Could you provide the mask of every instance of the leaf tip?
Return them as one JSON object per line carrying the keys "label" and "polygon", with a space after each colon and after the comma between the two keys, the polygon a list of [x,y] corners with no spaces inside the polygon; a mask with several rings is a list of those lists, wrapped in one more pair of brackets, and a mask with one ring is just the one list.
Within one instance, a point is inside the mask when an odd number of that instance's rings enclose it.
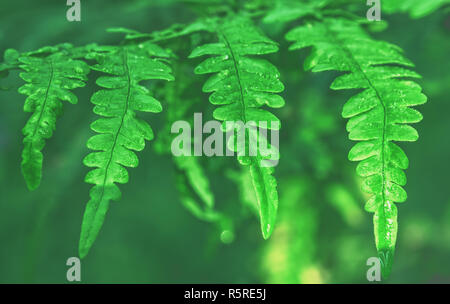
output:
{"label": "leaf tip", "polygon": [[39,170],[35,170],[37,169],[27,163],[23,163],[22,166],[22,174],[25,180],[27,187],[29,191],[33,191],[37,189],[40,185],[41,179],[41,171]]}
{"label": "leaf tip", "polygon": [[267,225],[260,227],[262,228],[262,232],[263,238],[264,240],[268,240],[270,237],[273,231],[273,225],[269,224],[265,224]]}
{"label": "leaf tip", "polygon": [[381,273],[383,278],[386,279],[390,276],[391,271],[393,262],[394,250],[392,249],[383,249],[378,251],[378,256],[380,260],[381,266]]}

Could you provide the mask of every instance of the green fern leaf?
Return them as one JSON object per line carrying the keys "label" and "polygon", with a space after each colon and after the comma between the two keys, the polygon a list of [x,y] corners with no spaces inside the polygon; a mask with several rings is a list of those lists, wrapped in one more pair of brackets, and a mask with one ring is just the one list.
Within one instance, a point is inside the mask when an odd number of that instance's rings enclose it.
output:
{"label": "green fern leaf", "polygon": [[84,86],[89,69],[86,63],[77,60],[73,60],[64,52],[58,52],[44,57],[32,56],[35,54],[39,55],[50,50],[48,47],[44,51],[31,53],[21,56],[18,60],[20,63],[20,68],[26,72],[20,72],[20,77],[28,83],[19,88],[19,93],[23,94],[28,96],[25,103],[24,111],[33,113],[23,129],[24,139],[24,149],[22,153],[22,172],[26,181],[28,188],[32,190],[36,189],[40,184],[42,173],[43,154],[41,152],[45,144],[45,139],[49,139],[52,135],[56,125],[56,119],[61,113],[62,109],[62,105],[61,101],[67,101],[73,104],[77,104],[77,97],[69,90]]}
{"label": "green fern leaf", "polygon": [[168,53],[156,45],[148,43],[144,43],[135,46],[107,47],[99,47],[89,55],[89,59],[94,59],[99,63],[92,68],[109,75],[97,78],[97,84],[104,88],[93,95],[90,101],[95,105],[94,113],[104,117],[97,120],[91,124],[91,129],[99,134],[90,138],[87,143],[88,148],[97,151],[87,155],[83,162],[87,167],[97,167],[86,175],[85,181],[94,185],[90,192],[90,200],[87,204],[83,220],[79,246],[79,254],[81,258],[86,256],[97,236],[102,225],[111,200],[120,200],[121,193],[116,183],[128,183],[128,173],[125,167],[137,167],[138,159],[133,151],[140,151],[144,149],[145,141],[153,138],[153,131],[146,122],[136,116],[136,111],[140,111],[157,113],[162,110],[161,104],[149,94],[149,90],[139,84],[143,80],[161,79],[170,81],[174,79],[171,73],[171,69],[163,62],[169,57]]}
{"label": "green fern leaf", "polygon": [[373,40],[354,22],[342,19],[325,19],[321,22],[308,23],[293,30],[287,34],[286,38],[295,42],[290,49],[296,49],[313,46],[314,50],[305,63],[305,68],[315,72],[332,70],[347,72],[335,79],[331,86],[334,90],[347,89],[363,89],[363,91],[349,99],[345,105],[342,114],[344,118],[349,118],[347,129],[351,140],[362,141],[354,146],[349,153],[349,159],[353,161],[361,161],[355,171],[364,178],[363,190],[372,195],[364,207],[369,212],[374,212],[374,230],[377,250],[383,266],[383,276],[389,276],[397,235],[397,209],[395,203],[405,202],[407,196],[403,187],[406,183],[406,177],[403,170],[408,168],[408,159],[403,150],[393,141],[416,141],[419,133],[408,123],[416,123],[422,120],[422,114],[410,107],[426,103],[426,96],[421,93],[421,87],[416,83],[402,78],[416,78],[420,76],[408,68],[414,65],[403,56],[400,48],[386,42]]}
{"label": "green fern leaf", "polygon": [[432,13],[441,7],[450,4],[450,0],[429,0],[425,1],[421,0],[382,0],[382,9],[388,13],[394,13],[405,12],[410,14],[411,18],[418,19],[426,16]]}
{"label": "green fern leaf", "polygon": [[[277,44],[261,33],[248,19],[241,17],[234,17],[226,19],[215,27],[220,42],[199,46],[191,53],[190,58],[206,55],[212,56],[198,65],[195,70],[195,74],[203,74],[216,73],[203,86],[203,92],[215,92],[209,96],[210,103],[221,106],[214,111],[214,118],[221,121],[240,121],[245,124],[250,121],[266,121],[269,127],[276,128],[276,123],[280,123],[278,118],[265,109],[260,109],[264,105],[276,108],[285,105],[282,97],[274,93],[282,92],[284,87],[279,78],[279,71],[268,61],[251,57],[248,55],[262,55],[276,52],[278,48]],[[263,237],[267,239],[273,231],[278,204],[277,184],[273,175],[273,168],[262,166],[263,157],[258,149],[256,156],[250,156],[238,157],[241,164],[248,166],[251,173],[259,207]],[[241,148],[235,146],[230,148],[239,153],[247,155]],[[235,136],[231,136],[228,143],[236,142]],[[248,152],[248,141],[244,149]]]}

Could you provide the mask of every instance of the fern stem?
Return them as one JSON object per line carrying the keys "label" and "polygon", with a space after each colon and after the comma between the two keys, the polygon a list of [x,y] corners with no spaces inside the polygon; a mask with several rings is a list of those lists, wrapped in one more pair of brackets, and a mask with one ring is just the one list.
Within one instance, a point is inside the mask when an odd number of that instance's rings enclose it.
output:
{"label": "fern stem", "polygon": [[41,123],[42,118],[47,102],[50,90],[54,75],[54,73],[53,64],[51,60],[52,59],[48,60],[50,68],[50,74],[49,81],[47,86],[44,100],[39,116],[37,124],[35,126],[33,133],[33,138],[35,136],[39,127]]}
{"label": "fern stem", "polygon": [[223,34],[219,29],[219,33],[223,38],[226,44],[229,49],[231,58],[233,62],[233,64],[235,71],[240,92],[241,115],[244,123],[244,124],[247,123],[245,111],[245,104],[243,90],[242,86],[241,79],[237,62],[237,58],[233,51],[233,50],[225,34]]}
{"label": "fern stem", "polygon": [[[359,71],[369,85],[374,91],[381,106],[383,110],[383,126],[381,147],[382,169],[382,193],[383,203],[385,200],[385,189],[386,191],[385,184],[386,179],[385,172],[386,167],[385,158],[386,135],[387,119],[387,113],[386,106],[380,94],[367,75],[361,67],[360,63],[356,60],[351,51],[338,39],[336,37],[329,28],[325,22],[325,28],[330,35],[328,35],[331,40],[337,45],[347,54],[347,58],[351,59],[354,66],[356,66]],[[383,207],[383,214],[385,213]]]}

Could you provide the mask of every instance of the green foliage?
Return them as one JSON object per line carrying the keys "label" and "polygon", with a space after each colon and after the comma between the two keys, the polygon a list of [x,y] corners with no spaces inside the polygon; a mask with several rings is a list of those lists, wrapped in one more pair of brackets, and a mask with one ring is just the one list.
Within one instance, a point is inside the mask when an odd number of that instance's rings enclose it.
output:
{"label": "green foliage", "polygon": [[[214,92],[209,99],[212,104],[221,106],[212,113],[215,119],[227,122],[267,122],[268,129],[279,129],[279,119],[267,110],[260,108],[265,105],[276,108],[284,106],[284,99],[275,93],[283,92],[284,87],[279,79],[280,75],[276,67],[266,60],[253,58],[247,55],[262,55],[276,52],[278,48],[277,44],[265,36],[252,24],[251,20],[238,16],[234,16],[221,21],[215,28],[219,41],[200,46],[192,51],[190,58],[208,55],[213,55],[201,63],[195,68],[195,74],[203,74],[216,73],[207,80],[203,87],[203,92]],[[263,236],[266,240],[273,231],[278,207],[278,197],[276,179],[272,176],[273,168],[264,165],[263,161],[266,157],[257,149],[256,156],[249,156],[248,140],[245,146],[238,143],[237,135],[233,133],[228,140],[227,144],[231,151],[238,152],[238,159],[242,165],[248,166],[251,173],[260,211],[261,227]],[[257,134],[258,145],[263,139]],[[246,134],[249,129],[245,128]]]}
{"label": "green foliage", "polygon": [[90,200],[87,205],[83,220],[79,249],[80,258],[86,256],[97,236],[103,223],[110,201],[120,199],[121,193],[116,183],[128,183],[128,173],[125,167],[137,167],[138,159],[134,151],[142,151],[145,146],[145,140],[153,139],[153,131],[147,123],[136,116],[136,111],[159,113],[162,109],[160,102],[151,96],[149,90],[138,83],[144,80],[174,80],[169,67],[163,62],[163,58],[168,58],[169,54],[155,44],[143,43],[138,45],[115,47],[98,47],[89,55],[89,59],[95,59],[98,63],[91,68],[109,75],[97,78],[96,83],[105,89],[98,91],[92,96],[91,101],[95,106],[94,113],[104,117],[97,120],[91,124],[92,130],[100,134],[91,137],[87,143],[89,149],[97,151],[90,154],[83,161],[87,167],[97,167],[86,175],[85,181],[95,185],[90,192]]}
{"label": "green foliage", "polygon": [[403,187],[406,183],[406,177],[403,170],[408,168],[408,159],[402,149],[392,141],[415,141],[419,138],[417,131],[407,124],[422,121],[422,114],[409,107],[426,103],[426,96],[421,93],[421,87],[414,82],[402,78],[418,78],[419,75],[404,67],[409,67],[413,64],[403,56],[400,48],[386,42],[373,40],[355,22],[337,18],[308,23],[293,30],[286,35],[287,39],[295,42],[290,49],[297,49],[313,46],[314,50],[305,63],[305,68],[314,72],[334,70],[348,73],[337,77],[331,85],[331,89],[365,89],[348,100],[343,109],[342,116],[349,119],[347,126],[350,139],[359,141],[348,154],[351,161],[361,161],[357,168],[358,175],[364,177],[363,190],[372,195],[365,205],[367,212],[374,212],[374,227],[377,250],[383,265],[383,275],[389,276],[397,235],[397,210],[395,202],[404,202],[407,196]]}
{"label": "green foliage", "polygon": [[412,18],[421,18],[426,16],[438,9],[442,6],[450,4],[450,0],[429,0],[427,1],[419,0],[401,1],[395,0],[382,0],[382,9],[388,13],[395,13],[404,12],[409,13]]}
{"label": "green foliage", "polygon": [[84,86],[89,69],[86,63],[77,60],[73,60],[64,52],[60,52],[47,54],[43,51],[35,54],[31,53],[22,55],[17,59],[20,63],[19,67],[25,71],[20,73],[20,77],[28,83],[19,88],[19,93],[23,94],[28,96],[25,102],[24,111],[33,113],[23,129],[24,139],[24,149],[22,153],[22,172],[30,190],[35,190],[39,185],[41,180],[43,156],[41,151],[45,144],[45,139],[52,137],[56,124],[56,120],[62,111],[62,101],[66,101],[76,105],[78,97],[69,90]]}

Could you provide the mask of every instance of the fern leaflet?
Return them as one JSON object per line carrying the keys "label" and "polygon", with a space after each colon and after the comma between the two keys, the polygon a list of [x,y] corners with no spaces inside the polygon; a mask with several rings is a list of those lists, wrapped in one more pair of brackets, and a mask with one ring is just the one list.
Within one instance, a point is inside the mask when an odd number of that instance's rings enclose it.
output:
{"label": "fern leaflet", "polygon": [[87,143],[88,148],[95,151],[86,156],[83,163],[89,167],[97,167],[86,175],[85,181],[94,185],[90,192],[90,200],[87,204],[82,225],[79,247],[79,254],[81,258],[86,256],[97,236],[102,225],[111,200],[119,200],[122,195],[116,183],[128,183],[128,173],[125,167],[137,167],[138,159],[133,151],[140,151],[144,149],[145,141],[153,138],[153,131],[146,122],[136,117],[135,111],[140,111],[157,113],[162,110],[161,103],[151,96],[149,90],[139,84],[143,80],[161,79],[170,81],[174,79],[171,73],[171,69],[163,62],[169,57],[168,53],[156,45],[149,43],[143,43],[138,45],[126,46],[97,47],[88,57],[98,62],[92,69],[109,74],[108,76],[102,76],[97,79],[97,84],[104,88],[92,95],[91,102],[95,105],[94,113],[104,117],[97,120],[91,124],[91,129],[99,134],[90,138]]}
{"label": "fern leaflet", "polygon": [[[202,74],[217,73],[207,80],[203,87],[203,92],[213,92],[209,98],[210,102],[215,105],[221,105],[213,113],[214,118],[221,121],[240,121],[246,124],[251,121],[257,122],[266,121],[269,128],[279,128],[279,119],[268,111],[260,108],[264,105],[276,108],[285,105],[282,97],[276,94],[283,91],[284,87],[279,78],[279,73],[276,67],[266,60],[249,57],[249,55],[260,55],[273,53],[279,50],[277,44],[265,36],[252,24],[251,20],[238,16],[232,18],[226,18],[217,25],[215,29],[220,42],[207,44],[198,47],[191,53],[190,58],[206,55],[214,56],[205,60],[195,68],[195,74]],[[261,226],[263,236],[266,240],[273,231],[278,204],[277,184],[273,175],[273,168],[262,165],[263,157],[258,148],[256,156],[249,156],[245,152],[249,149],[247,141],[245,148],[241,146],[236,148],[235,144],[231,144],[231,149],[244,156],[237,156],[240,163],[249,167],[251,173],[259,207]],[[237,142],[235,136],[230,136],[228,144]]]}
{"label": "fern leaflet", "polygon": [[58,52],[45,56],[41,56],[53,48],[47,47],[33,53],[28,53],[20,56],[18,60],[20,63],[19,67],[25,71],[20,73],[20,77],[28,83],[19,88],[19,93],[23,94],[28,96],[25,102],[24,111],[33,113],[23,129],[24,139],[24,149],[22,153],[22,172],[26,181],[27,185],[30,190],[34,190],[39,186],[42,175],[42,169],[43,157],[42,150],[45,144],[45,139],[49,139],[52,135],[56,125],[56,120],[62,111],[62,105],[61,100],[76,104],[78,98],[69,90],[84,86],[87,79],[86,75],[90,72],[86,63],[78,60],[73,60],[68,56],[66,52]]}
{"label": "fern leaflet", "polygon": [[383,276],[388,276],[391,268],[397,234],[397,209],[395,204],[406,201],[407,195],[403,187],[406,183],[406,177],[403,170],[408,168],[408,159],[403,150],[393,141],[416,141],[419,133],[407,123],[418,123],[422,118],[422,114],[409,107],[426,103],[426,96],[421,93],[421,88],[417,83],[400,78],[419,78],[420,76],[406,67],[413,67],[412,63],[403,56],[400,48],[386,42],[373,40],[354,22],[339,18],[334,19],[325,19],[321,22],[311,22],[294,29],[286,35],[287,39],[295,42],[290,49],[297,49],[313,46],[313,51],[305,63],[305,68],[317,72],[331,70],[347,72],[335,79],[331,86],[332,89],[363,89],[363,91],[349,99],[344,106],[342,114],[344,118],[349,118],[347,125],[350,139],[360,141],[349,151],[349,160],[360,161],[355,171],[364,178],[363,190],[371,195],[364,208],[369,212],[374,212],[374,231],[377,249],[382,266]]}

